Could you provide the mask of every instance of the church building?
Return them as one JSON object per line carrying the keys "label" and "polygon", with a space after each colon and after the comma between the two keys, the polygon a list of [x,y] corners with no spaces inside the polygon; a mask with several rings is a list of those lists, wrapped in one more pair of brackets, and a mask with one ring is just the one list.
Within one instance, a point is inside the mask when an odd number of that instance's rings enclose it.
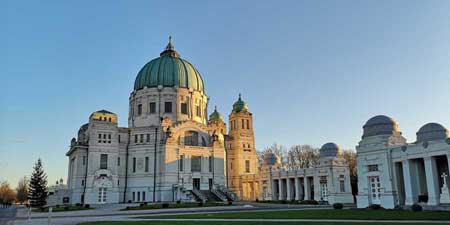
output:
{"label": "church building", "polygon": [[229,119],[230,130],[228,134],[222,115],[216,110],[207,118],[208,99],[202,77],[193,65],[181,57],[170,41],[160,56],[147,63],[138,73],[129,100],[128,127],[118,127],[118,115],[106,110],[100,110],[91,114],[88,122],[79,129],[77,138],[73,138],[69,150],[66,154],[69,158],[68,184],[70,203],[98,204],[103,203],[183,201],[204,201],[208,200],[223,201],[235,199],[243,192],[238,178],[244,173],[255,173],[258,161],[254,143],[252,114],[240,95],[233,107]]}

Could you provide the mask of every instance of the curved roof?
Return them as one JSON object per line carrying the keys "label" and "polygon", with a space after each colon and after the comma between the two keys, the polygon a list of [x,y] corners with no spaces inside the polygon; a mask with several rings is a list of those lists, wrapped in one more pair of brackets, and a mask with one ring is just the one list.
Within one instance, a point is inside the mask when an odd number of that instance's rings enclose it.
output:
{"label": "curved roof", "polygon": [[368,120],[363,127],[364,132],[362,137],[364,138],[367,137],[381,135],[391,135],[396,133],[400,133],[398,127],[398,125],[396,121],[390,117],[383,115],[377,115]]}
{"label": "curved roof", "polygon": [[241,94],[239,94],[239,98],[238,99],[233,105],[233,110],[231,111],[235,112],[248,111],[248,107],[247,103],[244,102],[241,97]]}
{"label": "curved roof", "polygon": [[418,143],[419,142],[424,141],[428,141],[445,139],[449,137],[449,131],[442,125],[438,123],[427,123],[419,129],[419,130],[416,134]]}
{"label": "curved roof", "polygon": [[320,149],[320,157],[336,157],[342,154],[342,150],[341,149],[337,144],[331,142],[324,144]]}
{"label": "curved roof", "polygon": [[167,87],[178,87],[191,89],[204,92],[204,86],[202,77],[195,67],[187,61],[181,58],[179,54],[175,50],[170,38],[169,42],[164,51],[160,53],[160,57],[154,59],[147,63],[138,73],[134,85],[134,90],[142,89],[145,87],[156,87],[160,86]]}
{"label": "curved roof", "polygon": [[209,121],[218,120],[219,120],[223,121],[223,117],[222,116],[217,110],[217,106],[215,106],[215,108],[213,112],[209,117]]}

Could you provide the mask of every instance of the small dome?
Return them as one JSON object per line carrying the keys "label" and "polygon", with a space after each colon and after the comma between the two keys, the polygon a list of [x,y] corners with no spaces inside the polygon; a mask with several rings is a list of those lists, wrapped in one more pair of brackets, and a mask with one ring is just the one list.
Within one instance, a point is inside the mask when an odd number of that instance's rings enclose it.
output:
{"label": "small dome", "polygon": [[223,121],[223,118],[221,114],[217,111],[217,107],[215,107],[214,111],[209,117],[209,121],[214,121],[218,120]]}
{"label": "small dome", "polygon": [[342,154],[342,150],[341,149],[337,144],[331,142],[323,145],[320,149],[320,157],[337,157],[341,155]]}
{"label": "small dome", "polygon": [[238,99],[233,105],[233,112],[235,112],[248,111],[248,107],[247,103],[244,102],[241,98],[241,94],[239,94],[239,98]]}
{"label": "small dome", "polygon": [[273,153],[269,152],[264,154],[263,164],[267,166],[273,166],[277,164],[281,164],[281,160],[280,157]]}
{"label": "small dome", "polygon": [[388,135],[392,134],[399,133],[398,126],[397,122],[393,119],[387,116],[383,115],[380,115],[370,118],[363,127],[364,132],[363,134],[363,138],[366,137],[374,136],[379,135]]}
{"label": "small dome", "polygon": [[417,142],[428,141],[439,140],[443,140],[449,137],[449,132],[445,127],[440,124],[436,123],[428,123],[421,127],[417,133],[416,134],[417,138]]}
{"label": "small dome", "polygon": [[170,38],[169,42],[164,51],[160,55],[160,57],[154,59],[147,63],[139,72],[136,78],[134,86],[134,90],[142,89],[145,87],[156,87],[160,86],[167,87],[178,87],[191,89],[204,92],[203,80],[199,73],[191,63],[181,58],[179,54],[175,50]]}

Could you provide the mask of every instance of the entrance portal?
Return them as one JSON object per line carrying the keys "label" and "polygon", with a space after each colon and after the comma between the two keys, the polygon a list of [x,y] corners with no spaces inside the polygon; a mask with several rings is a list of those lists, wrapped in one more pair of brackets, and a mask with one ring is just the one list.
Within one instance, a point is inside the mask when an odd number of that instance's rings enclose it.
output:
{"label": "entrance portal", "polygon": [[200,178],[193,178],[193,188],[199,190],[200,190]]}

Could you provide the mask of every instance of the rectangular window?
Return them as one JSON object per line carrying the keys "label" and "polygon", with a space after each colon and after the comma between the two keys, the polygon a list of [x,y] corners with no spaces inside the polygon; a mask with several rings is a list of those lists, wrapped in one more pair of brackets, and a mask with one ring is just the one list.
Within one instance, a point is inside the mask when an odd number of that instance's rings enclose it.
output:
{"label": "rectangular window", "polygon": [[137,192],[137,201],[140,202],[140,192]]}
{"label": "rectangular window", "polygon": [[247,160],[245,162],[245,171],[246,173],[250,173],[250,162],[251,161]]}
{"label": "rectangular window", "polygon": [[184,160],[185,156],[183,155],[181,155],[180,158],[179,167],[179,171],[183,171],[184,169]]}
{"label": "rectangular window", "polygon": [[156,103],[154,102],[150,102],[149,105],[149,113],[152,114],[156,113]]}
{"label": "rectangular window", "polygon": [[101,143],[102,142],[101,138],[102,140],[102,134],[98,134],[98,143]]}
{"label": "rectangular window", "polygon": [[146,142],[150,142],[150,134],[146,134]]}
{"label": "rectangular window", "polygon": [[133,158],[133,172],[136,172],[136,158]]}
{"label": "rectangular window", "polygon": [[120,186],[120,180],[117,180],[117,186]]}
{"label": "rectangular window", "polygon": [[142,192],[142,201],[144,201],[145,203],[146,199],[146,192],[144,192],[146,191]]}
{"label": "rectangular window", "polygon": [[181,103],[181,113],[184,114],[188,114],[188,110],[187,103]]}
{"label": "rectangular window", "polygon": [[121,143],[121,137],[122,136],[118,135],[118,142]]}
{"label": "rectangular window", "polygon": [[140,134],[140,143],[143,143],[144,141],[144,134]]}
{"label": "rectangular window", "polygon": [[82,163],[84,166],[86,163],[86,156],[83,156]]}
{"label": "rectangular window", "polygon": [[212,190],[213,188],[213,179],[211,178],[209,178],[209,190]]}
{"label": "rectangular window", "polygon": [[135,202],[135,192],[132,192],[132,201]]}
{"label": "rectangular window", "polygon": [[108,143],[111,143],[111,134],[108,134]]}
{"label": "rectangular window", "polygon": [[119,167],[120,165],[120,157],[118,157],[117,164]]}
{"label": "rectangular window", "polygon": [[378,171],[378,165],[376,164],[372,165],[368,165],[368,170],[369,172]]}
{"label": "rectangular window", "polygon": [[137,133],[134,137],[134,143],[137,143],[138,141],[138,137]]}
{"label": "rectangular window", "polygon": [[84,186],[85,183],[84,180],[82,180],[81,185],[82,186]]}
{"label": "rectangular window", "polygon": [[191,172],[201,172],[201,157],[199,156],[192,156],[191,159]]}
{"label": "rectangular window", "polygon": [[139,117],[142,113],[142,104],[139,104],[138,107],[138,115]]}
{"label": "rectangular window", "polygon": [[172,102],[165,102],[165,113],[172,113]]}
{"label": "rectangular window", "polygon": [[100,169],[107,169],[108,159],[108,155],[106,154],[101,154],[100,157]]}
{"label": "rectangular window", "polygon": [[345,184],[344,180],[340,180],[340,192],[345,192]]}
{"label": "rectangular window", "polygon": [[145,157],[145,172],[148,172],[149,170],[149,157]]}
{"label": "rectangular window", "polygon": [[246,120],[247,124],[247,129],[250,129],[249,120]]}
{"label": "rectangular window", "polygon": [[196,106],[196,115],[197,117],[201,117],[201,111],[200,106]]}
{"label": "rectangular window", "polygon": [[246,120],[242,119],[242,129],[245,129],[245,125],[244,121]]}
{"label": "rectangular window", "polygon": [[211,156],[209,156],[209,172],[212,172],[213,170],[213,157]]}

